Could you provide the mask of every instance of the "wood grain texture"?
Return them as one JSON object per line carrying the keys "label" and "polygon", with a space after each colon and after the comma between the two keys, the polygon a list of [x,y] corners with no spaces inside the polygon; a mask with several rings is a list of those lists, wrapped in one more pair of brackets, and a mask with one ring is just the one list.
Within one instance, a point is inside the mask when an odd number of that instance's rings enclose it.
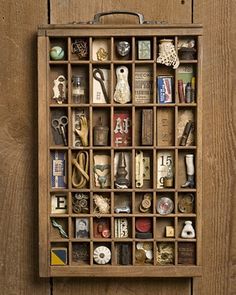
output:
{"label": "wood grain texture", "polygon": [[[154,0],[143,1],[131,0],[128,1],[124,0],[102,0],[104,1],[90,0],[50,0],[51,7],[50,5],[51,24],[63,23],[64,24],[73,22],[86,21],[92,20],[94,15],[99,12],[115,10],[128,10],[142,13],[145,17],[146,20],[153,20],[166,21],[169,23],[191,23],[192,19],[192,0],[186,0],[183,1],[179,0],[164,0],[166,1]],[[137,18],[133,16],[116,15],[118,16],[106,16],[101,19],[103,24],[112,24],[137,23]]]}
{"label": "wood grain texture", "polygon": [[0,290],[1,295],[20,294],[24,295],[29,294],[48,294],[50,289],[48,280],[39,280],[38,275],[38,230],[37,225],[38,221],[37,210],[37,86],[37,59],[36,32],[38,24],[47,22],[47,5],[45,0],[30,2],[26,0],[19,1],[0,1],[0,29],[1,41],[0,45],[1,63],[0,79],[1,83],[1,93],[0,114],[1,118],[0,139],[1,150],[0,151],[1,172],[0,189],[1,200],[0,205],[0,234],[1,238],[0,249],[1,253],[0,262]]}
{"label": "wood grain texture", "polygon": [[211,295],[215,294],[220,295],[231,295],[236,294],[236,224],[235,217],[236,213],[235,186],[235,147],[236,143],[235,132],[235,120],[236,115],[235,100],[235,90],[233,93],[233,85],[235,85],[236,79],[235,69],[236,65],[235,51],[236,45],[235,32],[236,22],[233,16],[236,11],[236,5],[235,1],[225,1],[215,0],[205,1],[195,1],[194,14],[194,22],[203,24],[204,29],[203,86],[203,152],[204,156],[203,171],[203,202],[203,275],[201,279],[194,280],[193,290],[196,295]]}

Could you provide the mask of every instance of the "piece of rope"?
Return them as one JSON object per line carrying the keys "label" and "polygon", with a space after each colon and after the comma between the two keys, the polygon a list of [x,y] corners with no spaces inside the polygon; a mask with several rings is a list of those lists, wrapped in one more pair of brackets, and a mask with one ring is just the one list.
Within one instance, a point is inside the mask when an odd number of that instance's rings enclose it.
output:
{"label": "piece of rope", "polygon": [[87,151],[81,151],[77,153],[76,158],[72,159],[73,170],[72,171],[72,183],[73,187],[78,188],[82,188],[86,187],[86,186],[89,181],[88,169],[89,167],[89,156]]}

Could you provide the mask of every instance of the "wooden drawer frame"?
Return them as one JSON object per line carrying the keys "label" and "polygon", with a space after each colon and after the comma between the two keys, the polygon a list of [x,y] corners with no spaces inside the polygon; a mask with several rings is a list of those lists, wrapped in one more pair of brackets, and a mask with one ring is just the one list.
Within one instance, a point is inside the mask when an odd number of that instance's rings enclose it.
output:
{"label": "wooden drawer frame", "polygon": [[[39,133],[38,142],[39,154],[38,158],[39,168],[39,256],[40,276],[47,277],[65,276],[100,277],[192,277],[201,275],[202,229],[202,141],[201,137],[202,131],[202,81],[202,29],[201,25],[190,25],[94,25],[53,25],[40,27],[38,34],[38,111]],[[157,114],[159,110],[167,109],[172,110],[175,119],[174,144],[170,146],[157,146],[157,139],[158,126],[154,123],[154,145],[149,147],[137,146],[135,140],[135,120],[132,121],[133,132],[132,137],[132,146],[124,148],[117,148],[112,145],[99,150],[109,150],[111,157],[111,165],[113,166],[115,152],[122,149],[130,152],[134,164],[135,156],[135,151],[141,149],[149,152],[153,160],[153,180],[152,187],[146,190],[153,194],[153,202],[157,201],[157,194],[168,192],[172,194],[175,205],[175,211],[170,215],[160,217],[155,211],[154,204],[152,213],[148,215],[153,221],[154,229],[157,218],[168,218],[172,220],[175,228],[175,237],[171,239],[156,237],[155,231],[152,241],[154,249],[154,261],[152,265],[135,265],[135,246],[138,241],[134,234],[135,228],[134,224],[135,218],[141,215],[133,211],[128,215],[132,224],[132,236],[128,239],[133,253],[131,265],[125,266],[117,265],[113,256],[110,265],[97,265],[93,263],[92,255],[93,251],[93,243],[99,242],[92,237],[86,240],[90,248],[90,261],[88,265],[77,265],[72,263],[72,244],[78,242],[73,235],[73,221],[75,217],[71,210],[71,194],[76,190],[71,187],[71,163],[72,153],[75,149],[72,145],[70,130],[68,135],[69,143],[67,147],[59,147],[51,144],[50,137],[50,110],[60,106],[50,103],[50,95],[52,84],[50,77],[50,69],[59,65],[66,68],[68,81],[70,81],[73,66],[78,66],[82,65],[88,67],[90,82],[92,78],[92,72],[94,64],[105,65],[111,69],[111,78],[115,75],[115,66],[123,64],[130,67],[132,76],[131,81],[132,103],[127,106],[134,118],[138,107],[153,109],[154,121],[157,122]],[[175,78],[175,103],[164,105],[156,102],[157,90],[155,77],[153,83],[153,102],[149,104],[134,104],[134,72],[137,65],[149,65],[153,70],[153,76],[156,77],[159,66],[156,62],[159,37],[172,37],[177,45],[178,37],[191,36],[197,40],[197,59],[190,61],[181,61],[181,64],[193,64],[196,70],[197,92],[196,103],[182,104],[178,101],[176,70],[172,70]],[[51,237],[51,217],[54,217],[50,210],[50,196],[55,190],[50,187],[50,150],[64,150],[68,155],[68,188],[59,190],[68,196],[69,212],[60,216],[67,219],[69,238],[65,239],[60,238],[56,239]],[[91,49],[89,61],[73,61],[70,51],[71,45],[71,39],[77,37],[87,37],[91,48],[93,38],[105,37],[111,40],[111,60],[104,62],[94,62],[91,58]],[[189,241],[196,245],[196,265],[178,265],[178,243],[187,241],[179,238],[178,227],[179,221],[188,218],[195,220],[196,238]],[[157,153],[161,150],[172,150],[175,158],[175,185],[173,189],[156,189],[157,165]],[[190,147],[179,147],[177,140],[178,111],[186,109],[193,110],[196,125],[195,136],[195,145]],[[188,151],[192,151],[195,155],[196,177],[196,189],[180,189],[178,182],[178,159]],[[173,265],[161,266],[156,264],[156,251],[157,243],[167,241],[174,243],[175,253],[175,261]],[[114,43],[117,37],[128,37],[132,42],[132,58],[128,61],[122,62],[113,59]],[[195,213],[185,216],[177,211],[178,193],[186,191],[195,193]],[[68,264],[64,266],[50,266],[50,255],[51,243],[67,245],[68,253]],[[135,60],[136,39],[144,37],[152,41],[153,51],[152,59],[147,61]],[[51,38],[65,40],[68,54],[66,60],[60,61],[50,61],[49,57],[50,43]],[[69,125],[71,121],[71,111],[76,105],[72,103],[70,95],[71,86],[68,82],[68,102],[62,106],[68,111]],[[110,124],[110,131],[113,130],[112,117],[117,106],[111,98],[111,104],[103,106],[109,108]],[[111,248],[112,256],[115,249],[115,244],[121,241],[113,236],[107,241]],[[139,190],[133,186],[127,190],[131,197],[133,208],[135,201],[135,195]],[[87,108],[92,118],[93,111],[98,105],[93,105],[91,96],[88,104],[81,106]],[[97,149],[92,146],[92,123],[90,120],[90,144],[88,148],[90,155]],[[93,192],[100,190],[94,188],[91,180],[88,189],[81,189],[92,196]],[[118,192],[113,183],[110,189],[105,190],[114,200],[114,194]],[[113,206],[108,218],[112,219],[111,226],[115,225],[113,220],[116,216]],[[92,223],[95,217],[91,207],[89,217]],[[110,94],[114,93],[114,81],[111,81]],[[92,174],[92,162],[90,158],[90,177]],[[134,184],[135,167],[133,163],[133,183]],[[89,92],[92,92],[92,83],[89,83]],[[115,174],[111,171],[112,183]],[[124,106],[117,105],[121,108],[124,110]]]}

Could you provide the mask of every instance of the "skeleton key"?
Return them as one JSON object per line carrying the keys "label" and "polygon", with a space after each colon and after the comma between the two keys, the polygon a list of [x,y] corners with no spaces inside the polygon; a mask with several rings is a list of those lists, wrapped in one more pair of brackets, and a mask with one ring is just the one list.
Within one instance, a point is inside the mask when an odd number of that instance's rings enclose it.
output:
{"label": "skeleton key", "polygon": [[68,123],[68,120],[67,116],[61,116],[61,117],[57,119],[53,119],[52,122],[52,127],[57,131],[58,131],[61,136],[62,136],[63,140],[65,146],[67,146],[66,131],[65,127],[66,127]]}

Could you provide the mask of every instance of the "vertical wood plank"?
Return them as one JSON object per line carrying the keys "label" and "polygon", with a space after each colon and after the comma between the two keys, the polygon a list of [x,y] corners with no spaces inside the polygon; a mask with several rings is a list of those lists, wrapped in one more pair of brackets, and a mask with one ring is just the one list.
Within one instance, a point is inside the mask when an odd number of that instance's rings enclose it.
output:
{"label": "vertical wood plank", "polygon": [[[170,23],[191,23],[192,19],[192,0],[187,0],[183,1],[179,0],[165,0],[164,2],[159,0],[149,0],[145,1],[129,0],[130,1],[122,0],[105,0],[101,1],[93,0],[51,0],[51,24],[61,23],[63,24],[67,23],[92,20],[94,15],[99,12],[115,10],[126,10],[138,12],[144,14],[146,20],[153,20],[166,21]],[[118,16],[106,16],[100,19],[106,24],[116,23],[120,24],[129,23],[137,23],[137,18],[133,16],[116,15]]]}
{"label": "vertical wood plank", "polygon": [[[179,1],[166,0],[165,2],[158,0],[139,1],[135,0],[125,1],[113,1],[109,0],[103,1],[96,1],[92,0],[86,1],[82,0],[78,1],[74,0],[51,0],[51,23],[70,23],[74,21],[87,21],[93,19],[94,14],[102,11],[119,10],[126,10],[142,12],[147,20],[164,20],[170,23],[190,23],[192,18],[192,1],[188,0],[184,1],[178,0]],[[161,279],[125,279],[118,278],[114,279],[108,278],[94,278],[77,279],[73,278],[61,279],[53,279],[53,295],[59,295],[64,294],[73,295],[79,293],[83,295],[91,294],[98,295],[102,294],[111,295],[115,294],[119,295],[128,294],[145,295],[149,294],[168,295],[191,295],[191,279],[167,279],[169,278]],[[137,22],[136,18],[123,16],[109,16],[102,19],[102,23],[132,23]]]}
{"label": "vertical wood plank", "polygon": [[234,17],[236,10],[236,5],[235,1],[225,0],[226,1],[214,0],[206,1],[201,0],[195,1],[194,12],[194,22],[203,24],[204,28],[203,87],[203,151],[204,155],[203,172],[203,258],[204,267],[203,270],[203,275],[201,279],[194,279],[193,292],[198,295],[229,294],[236,294],[236,249],[235,245],[236,241],[236,223],[235,219],[236,211],[235,186],[235,147],[236,143],[235,134],[235,120],[236,115],[235,100],[236,96],[233,90],[236,80],[236,76],[235,72],[236,62],[235,52],[236,46],[235,32],[236,22]]}
{"label": "vertical wood plank", "polygon": [[38,274],[38,252],[37,179],[37,47],[36,35],[38,23],[47,23],[47,1],[43,0],[36,1],[17,0],[13,1],[1,1],[0,6],[1,15],[0,20],[0,30],[1,40],[0,44],[1,66],[0,76],[1,94],[1,102],[0,115],[1,119],[0,138],[0,175],[0,193],[1,197],[0,208],[1,213],[0,222],[0,234],[1,238],[0,249],[1,254],[0,261],[0,293],[4,295],[15,294],[39,294],[49,294],[50,287],[49,280],[40,280]]}

